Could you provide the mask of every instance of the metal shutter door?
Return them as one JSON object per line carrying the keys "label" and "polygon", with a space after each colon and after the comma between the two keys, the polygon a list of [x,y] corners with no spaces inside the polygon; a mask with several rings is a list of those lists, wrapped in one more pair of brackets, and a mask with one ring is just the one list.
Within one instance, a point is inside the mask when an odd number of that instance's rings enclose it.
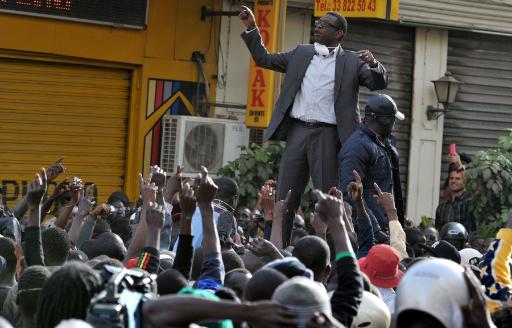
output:
{"label": "metal shutter door", "polygon": [[442,181],[447,177],[449,144],[453,143],[457,144],[457,151],[472,155],[489,148],[496,148],[498,138],[508,134],[508,129],[512,128],[512,60],[510,56],[512,52],[512,38],[510,37],[451,31],[449,35],[448,50],[448,70],[460,81],[465,83],[461,87],[454,104],[450,106],[451,111],[445,114],[443,138],[443,166]]}
{"label": "metal shutter door", "polygon": [[[129,97],[130,75],[128,71],[97,67],[44,62],[8,60],[1,59],[0,64],[0,121],[3,131],[0,141],[0,179],[15,181],[19,185],[18,200],[26,190],[25,181],[30,181],[37,170],[42,166],[46,166],[62,156],[66,157],[62,163],[69,169],[58,179],[59,183],[64,177],[80,176],[85,183],[95,183],[98,187],[99,201],[105,201],[111,192],[123,189],[124,183]],[[9,199],[14,197],[15,186],[4,184],[4,191]],[[11,207],[18,201],[13,199],[6,204]]]}
{"label": "metal shutter door", "polygon": [[364,108],[369,97],[374,94],[383,93],[387,94],[395,100],[400,111],[406,115],[405,120],[396,122],[394,133],[397,139],[397,147],[400,158],[400,174],[404,200],[407,194],[406,190],[410,139],[410,124],[414,55],[414,29],[400,26],[357,21],[349,21],[347,37],[340,43],[345,50],[370,50],[374,55],[386,68],[389,74],[389,84],[386,90],[371,92],[366,87],[361,87],[360,92],[359,107],[363,118]]}

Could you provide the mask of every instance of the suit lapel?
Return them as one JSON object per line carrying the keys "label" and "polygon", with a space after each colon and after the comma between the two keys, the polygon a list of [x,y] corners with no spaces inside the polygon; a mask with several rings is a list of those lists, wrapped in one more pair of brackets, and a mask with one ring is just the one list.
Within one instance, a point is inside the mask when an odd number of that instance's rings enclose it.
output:
{"label": "suit lapel", "polygon": [[342,81],[342,75],[344,70],[346,59],[347,58],[345,55],[346,53],[341,47],[336,58],[335,71],[335,75],[334,96],[334,101],[336,102],[341,87]]}

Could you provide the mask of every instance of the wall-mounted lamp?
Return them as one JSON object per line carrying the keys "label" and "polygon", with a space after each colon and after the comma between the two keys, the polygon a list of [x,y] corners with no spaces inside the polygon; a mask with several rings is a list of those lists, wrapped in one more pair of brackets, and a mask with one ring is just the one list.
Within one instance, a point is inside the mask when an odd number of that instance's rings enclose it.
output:
{"label": "wall-mounted lamp", "polygon": [[[438,118],[449,110],[448,108],[454,101],[462,83],[453,77],[450,72],[446,72],[444,76],[437,80],[433,81],[436,93],[438,104],[437,108],[430,106],[427,107],[427,116],[428,120],[433,120]],[[439,108],[439,103],[442,104],[442,109]]]}

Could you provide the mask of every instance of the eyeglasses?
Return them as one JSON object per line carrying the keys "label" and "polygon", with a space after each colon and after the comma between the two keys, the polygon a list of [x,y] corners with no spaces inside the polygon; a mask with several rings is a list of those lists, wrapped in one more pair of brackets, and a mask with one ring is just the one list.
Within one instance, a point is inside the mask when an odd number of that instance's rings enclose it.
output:
{"label": "eyeglasses", "polygon": [[316,20],[315,23],[315,27],[319,29],[321,29],[325,28],[329,26],[335,28],[337,30],[341,29],[337,26],[325,20]]}

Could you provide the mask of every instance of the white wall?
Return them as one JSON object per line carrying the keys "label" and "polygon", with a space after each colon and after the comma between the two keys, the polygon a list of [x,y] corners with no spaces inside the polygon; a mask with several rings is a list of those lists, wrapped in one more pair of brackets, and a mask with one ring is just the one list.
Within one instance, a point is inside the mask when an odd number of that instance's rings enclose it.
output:
{"label": "white wall", "polygon": [[436,98],[432,80],[436,80],[443,75],[446,71],[448,40],[448,31],[444,30],[424,28],[416,28],[415,59],[413,90],[411,133],[409,164],[407,216],[418,225],[423,215],[435,217],[435,206],[438,202],[441,166],[441,156],[443,132],[443,117],[431,121],[427,120],[426,111],[429,105],[436,106]]}

